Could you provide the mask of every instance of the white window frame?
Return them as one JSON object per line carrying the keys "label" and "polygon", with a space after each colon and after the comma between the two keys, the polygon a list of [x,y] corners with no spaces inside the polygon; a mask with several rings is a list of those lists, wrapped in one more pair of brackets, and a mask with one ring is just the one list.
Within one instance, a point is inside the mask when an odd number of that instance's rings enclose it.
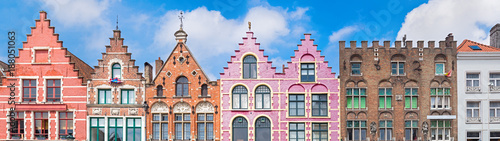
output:
{"label": "white window frame", "polygon": [[[472,73],[466,73],[466,85],[468,87],[479,87],[480,85],[480,73],[476,73],[470,72]],[[468,75],[471,74],[476,74],[479,76],[476,78],[468,78],[467,75]],[[468,82],[470,82],[471,85],[470,86]],[[475,85],[473,84],[477,84],[477,86]]]}
{"label": "white window frame", "polygon": [[[432,92],[432,89],[436,89],[436,95],[430,95],[431,104],[430,108],[433,110],[447,109],[451,109],[450,102],[451,104],[451,88],[447,87],[440,87],[438,88],[431,88],[431,90]],[[450,95],[445,95],[445,89],[450,89]],[[442,89],[443,93],[442,95],[438,95],[438,89]],[[438,100],[440,97],[441,103],[442,108],[438,108],[439,104]],[[432,106],[434,105],[436,105],[434,109]],[[432,101],[434,98],[434,103],[432,103]]]}
{"label": "white window frame", "polygon": [[[444,71],[446,70],[445,67],[445,63],[443,62],[436,62],[435,65],[435,75],[443,75],[447,72]],[[442,72],[444,72],[442,74],[438,74],[437,71],[437,65],[440,65],[439,64],[444,66],[441,68],[443,68]]]}
{"label": "white window frame", "polygon": [[[406,75],[405,71],[406,67],[405,68],[406,62],[404,61],[391,61],[391,72],[390,72],[392,76],[402,76]],[[398,64],[396,66],[396,74],[393,74],[392,71],[393,68],[392,65],[394,63]],[[400,72],[400,69],[402,68],[399,67],[401,62],[402,64],[403,62],[403,72]]]}

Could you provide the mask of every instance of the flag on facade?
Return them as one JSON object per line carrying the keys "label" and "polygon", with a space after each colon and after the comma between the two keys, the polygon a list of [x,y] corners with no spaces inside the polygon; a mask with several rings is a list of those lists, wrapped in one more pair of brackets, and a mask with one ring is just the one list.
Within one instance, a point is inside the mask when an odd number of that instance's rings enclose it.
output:
{"label": "flag on facade", "polygon": [[449,72],[444,75],[447,77],[451,77],[452,71],[451,69]]}

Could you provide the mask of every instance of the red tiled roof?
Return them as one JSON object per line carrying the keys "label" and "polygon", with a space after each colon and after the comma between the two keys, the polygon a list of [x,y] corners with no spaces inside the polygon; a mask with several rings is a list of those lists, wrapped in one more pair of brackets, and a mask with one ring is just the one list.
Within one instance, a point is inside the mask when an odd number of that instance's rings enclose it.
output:
{"label": "red tiled roof", "polygon": [[[457,51],[460,52],[500,52],[500,48],[497,48],[490,46],[479,43],[466,39],[458,46],[458,47]],[[470,46],[477,46],[481,48],[481,50],[474,50],[469,47]]]}

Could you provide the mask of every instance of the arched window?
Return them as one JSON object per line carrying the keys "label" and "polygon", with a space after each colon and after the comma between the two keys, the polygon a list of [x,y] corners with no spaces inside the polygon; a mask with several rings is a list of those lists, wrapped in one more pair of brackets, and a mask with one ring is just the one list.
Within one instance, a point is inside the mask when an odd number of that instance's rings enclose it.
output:
{"label": "arched window", "polygon": [[259,117],[255,123],[255,136],[257,141],[271,141],[271,123],[269,119],[265,117]]}
{"label": "arched window", "polygon": [[188,79],[186,77],[182,76],[178,78],[176,82],[176,96],[189,96],[189,86]]}
{"label": "arched window", "polygon": [[248,141],[248,123],[246,119],[242,117],[238,117],[234,119],[232,124],[233,132],[233,137],[232,137],[234,141]]}
{"label": "arched window", "polygon": [[255,104],[256,102],[255,108],[258,109],[270,109],[271,103],[271,98],[270,94],[271,92],[268,86],[262,85],[263,86],[258,86],[255,92]]}
{"label": "arched window", "polygon": [[233,109],[247,109],[248,101],[248,96],[247,98],[248,93],[247,89],[243,86],[239,85],[240,86],[236,86],[232,91],[232,100],[233,106],[232,104]]}
{"label": "arched window", "polygon": [[121,68],[120,64],[116,63],[112,65],[112,78],[121,78]]}
{"label": "arched window", "polygon": [[208,96],[208,89],[206,84],[203,84],[201,87],[201,96]]}
{"label": "arched window", "polygon": [[257,61],[255,57],[251,55],[247,55],[243,60],[243,78],[257,78]]}
{"label": "arched window", "polygon": [[163,87],[160,85],[158,85],[157,88],[157,92],[156,96],[158,97],[162,97],[163,95]]}

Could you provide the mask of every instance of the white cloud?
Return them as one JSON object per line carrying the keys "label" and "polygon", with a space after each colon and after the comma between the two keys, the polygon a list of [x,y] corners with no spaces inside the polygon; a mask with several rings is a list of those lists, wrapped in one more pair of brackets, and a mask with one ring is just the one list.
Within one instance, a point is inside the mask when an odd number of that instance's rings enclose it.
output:
{"label": "white cloud", "polygon": [[272,64],[275,68],[276,66],[276,71],[278,72],[282,72],[283,65],[285,65],[285,67],[287,66],[287,62],[291,60],[280,58],[282,57],[276,57],[269,60],[272,61]]}
{"label": "white cloud", "polygon": [[498,17],[500,1],[496,0],[477,0],[473,1],[467,0],[431,0],[427,3],[420,6],[414,9],[406,15],[405,21],[398,33],[396,40],[401,40],[401,39],[405,33],[409,40],[436,40],[434,41],[444,40],[448,33],[453,33],[455,41],[456,39],[459,45],[465,38],[486,44],[489,44],[489,29],[495,24],[500,22],[500,15]]}
{"label": "white cloud", "polygon": [[107,10],[110,4],[110,0],[96,1],[98,0],[45,0],[47,1],[42,1],[43,7],[51,9],[51,13],[56,19],[60,20],[59,22],[66,26],[73,26],[77,25],[82,26],[89,26],[97,24],[105,24],[103,17],[103,12]]}
{"label": "white cloud", "polygon": [[332,45],[337,44],[338,41],[346,38],[346,36],[350,35],[355,32],[358,31],[358,26],[354,25],[350,26],[343,27],[342,29],[341,29],[332,33],[329,37],[329,45]]}

